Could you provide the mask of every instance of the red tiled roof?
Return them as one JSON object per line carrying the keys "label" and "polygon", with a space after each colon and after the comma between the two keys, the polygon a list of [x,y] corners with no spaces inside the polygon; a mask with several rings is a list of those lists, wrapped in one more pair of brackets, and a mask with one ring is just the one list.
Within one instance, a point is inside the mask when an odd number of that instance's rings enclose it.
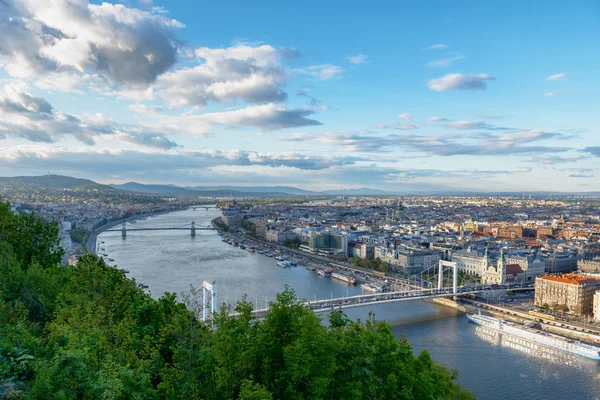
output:
{"label": "red tiled roof", "polygon": [[564,274],[560,276],[546,275],[542,276],[541,279],[564,283],[572,284],[577,285],[581,285],[589,283],[599,283],[597,279],[591,278],[587,276],[576,274],[571,273],[569,274]]}
{"label": "red tiled roof", "polygon": [[516,275],[524,272],[519,264],[507,264],[506,267],[506,272],[507,274]]}

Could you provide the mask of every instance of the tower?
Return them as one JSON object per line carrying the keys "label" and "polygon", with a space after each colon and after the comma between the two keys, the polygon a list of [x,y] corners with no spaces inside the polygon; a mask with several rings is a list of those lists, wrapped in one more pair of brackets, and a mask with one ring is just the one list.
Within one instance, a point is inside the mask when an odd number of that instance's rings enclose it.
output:
{"label": "tower", "polygon": [[489,267],[490,263],[489,259],[488,248],[486,247],[483,259],[483,266],[484,272]]}
{"label": "tower", "polygon": [[500,258],[498,259],[497,266],[497,271],[499,280],[498,284],[504,284],[506,281],[506,259],[504,255],[504,249],[501,249],[500,254]]}

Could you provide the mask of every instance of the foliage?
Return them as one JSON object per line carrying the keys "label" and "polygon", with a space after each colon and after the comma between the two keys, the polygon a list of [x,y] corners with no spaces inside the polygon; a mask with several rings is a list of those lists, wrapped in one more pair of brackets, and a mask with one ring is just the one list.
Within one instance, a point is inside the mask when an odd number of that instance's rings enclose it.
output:
{"label": "foliage", "polygon": [[72,230],[69,233],[72,241],[77,243],[84,244],[88,239],[91,233],[84,228],[77,228]]}
{"label": "foliage", "polygon": [[[150,297],[119,269],[109,266],[92,254],[81,257],[76,267],[59,266],[50,247],[42,245],[30,250],[30,236],[41,237],[54,228],[43,221],[2,213],[0,217],[0,375],[0,398],[57,399],[183,399],[189,398],[259,400],[286,399],[471,399],[471,395],[456,384],[456,374],[433,362],[426,351],[415,357],[406,339],[397,340],[387,323],[376,321],[372,316],[365,322],[349,320],[341,311],[331,312],[328,327],[313,312],[298,301],[293,290],[287,288],[278,295],[264,319],[257,320],[252,313],[252,306],[244,297],[235,307],[235,318],[227,306],[214,315],[212,329],[198,321],[200,298],[191,293],[178,302],[176,295],[167,293],[157,300]],[[6,228],[20,230],[31,226],[32,231],[15,239]]]}
{"label": "foliage", "polygon": [[227,232],[229,231],[229,227],[222,221],[220,217],[212,220],[212,224],[218,229]]}
{"label": "foliage", "polygon": [[298,241],[294,240],[288,240],[283,243],[283,245],[286,247],[294,249],[298,249],[300,245],[300,244]]}
{"label": "foliage", "polygon": [[352,264],[363,268],[370,269],[382,272],[390,272],[390,266],[388,262],[384,261],[379,258],[374,259],[370,257],[365,258],[353,257],[348,260]]}

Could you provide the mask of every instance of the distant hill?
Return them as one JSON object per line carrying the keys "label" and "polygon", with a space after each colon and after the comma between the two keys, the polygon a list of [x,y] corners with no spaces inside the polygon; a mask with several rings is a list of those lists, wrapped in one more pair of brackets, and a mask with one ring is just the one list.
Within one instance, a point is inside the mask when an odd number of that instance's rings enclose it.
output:
{"label": "distant hill", "polygon": [[187,188],[199,191],[208,191],[217,190],[229,192],[230,188],[233,192],[254,193],[279,193],[283,194],[306,195],[316,195],[320,193],[289,186],[197,186],[193,187],[185,187]]}
{"label": "distant hill", "polygon": [[34,184],[41,185],[58,189],[90,189],[111,190],[115,190],[109,186],[100,184],[88,179],[73,178],[73,177],[58,175],[43,175],[41,176],[28,176],[6,177],[0,177],[0,184],[4,183],[13,183]]}
{"label": "distant hill", "polygon": [[156,194],[170,196],[198,196],[197,192],[193,190],[172,185],[147,184],[143,184],[135,182],[129,182],[122,184],[110,184],[110,186],[118,190],[152,194]]}
{"label": "distant hill", "polygon": [[373,196],[382,195],[387,195],[394,194],[393,192],[389,192],[377,189],[365,188],[358,188],[354,189],[348,189],[328,190],[320,192],[321,194],[328,195],[341,195],[345,196],[348,195],[352,196],[357,195],[375,195]]}

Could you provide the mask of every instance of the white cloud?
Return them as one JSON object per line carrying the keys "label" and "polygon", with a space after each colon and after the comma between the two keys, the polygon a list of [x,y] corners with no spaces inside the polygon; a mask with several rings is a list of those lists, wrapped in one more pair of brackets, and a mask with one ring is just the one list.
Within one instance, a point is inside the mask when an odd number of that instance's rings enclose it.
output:
{"label": "white cloud", "polygon": [[202,114],[186,113],[179,115],[161,114],[157,113],[147,114],[148,118],[142,125],[146,130],[168,134],[182,134],[197,137],[207,135],[216,124],[228,127],[242,127],[257,128],[267,130],[276,130],[297,127],[321,125],[319,121],[309,118],[315,111],[311,109],[294,109],[275,104],[264,104],[266,105],[251,106],[231,111],[207,113]]}
{"label": "white cloud", "polygon": [[282,59],[286,53],[286,49],[279,50],[267,45],[255,47],[243,44],[232,47],[224,49],[199,48],[195,50],[194,54],[201,63],[193,67],[181,69],[161,75],[153,87],[157,95],[165,101],[170,107],[203,106],[210,100],[222,103],[235,103],[239,98],[247,103],[262,103],[284,101],[288,96],[283,90],[290,76],[282,64]]}
{"label": "white cloud", "polygon": [[407,113],[402,113],[397,116],[398,119],[404,120],[408,122],[412,122],[412,115]]}
{"label": "white cloud", "polygon": [[546,79],[549,80],[560,80],[566,77],[568,75],[565,73],[559,73],[551,75]]}
{"label": "white cloud", "polygon": [[231,166],[249,167],[262,166],[273,168],[286,167],[296,170],[317,171],[337,167],[352,165],[362,158],[350,156],[315,156],[292,152],[261,152],[242,150],[186,150],[178,148],[159,148],[143,150],[133,150],[93,147],[74,147],[30,145],[26,146],[17,146],[0,150],[0,167],[32,169],[50,169],[56,171],[74,171],[99,172],[108,175],[125,171],[129,174],[143,173],[151,179],[156,173],[176,171],[182,175],[218,167]]}
{"label": "white cloud", "polygon": [[368,56],[363,54],[358,54],[358,55],[346,57],[352,64],[360,64],[367,63],[368,61]]}
{"label": "white cloud", "polygon": [[337,77],[345,71],[344,68],[331,64],[323,64],[319,65],[315,65],[304,68],[294,70],[294,72],[301,74],[305,74],[310,75],[319,80],[326,81]]}
{"label": "white cloud", "polygon": [[495,80],[495,78],[487,74],[472,75],[455,73],[456,74],[448,74],[440,78],[432,79],[427,82],[429,89],[440,92],[450,90],[486,90],[486,85],[485,81],[490,80]]}
{"label": "white cloud", "polygon": [[0,36],[3,42],[0,48],[0,63],[11,76],[22,78],[36,78],[50,73],[84,74],[89,73],[101,75],[113,83],[137,85],[146,85],[175,64],[177,51],[174,34],[183,24],[159,15],[117,4],[103,3],[99,5],[91,4],[86,0],[71,1],[65,0],[30,0],[17,2],[9,0],[0,2]]}
{"label": "white cloud", "polygon": [[489,128],[488,124],[482,121],[454,121],[456,122],[451,122],[444,124],[444,128],[462,130],[479,129],[484,129]]}
{"label": "white cloud", "polygon": [[443,117],[438,116],[434,116],[427,119],[428,122],[444,122],[449,120]]}
{"label": "white cloud", "polygon": [[426,63],[427,68],[428,67],[447,67],[449,66],[456,61],[464,58],[465,57],[461,55],[457,55],[455,56],[449,57],[432,61]]}
{"label": "white cloud", "polygon": [[445,44],[437,43],[439,44],[434,44],[430,46],[424,48],[424,50],[433,50],[446,49],[448,46]]}
{"label": "white cloud", "polygon": [[568,95],[570,93],[566,91],[548,91],[543,94],[546,97],[551,97]]}

